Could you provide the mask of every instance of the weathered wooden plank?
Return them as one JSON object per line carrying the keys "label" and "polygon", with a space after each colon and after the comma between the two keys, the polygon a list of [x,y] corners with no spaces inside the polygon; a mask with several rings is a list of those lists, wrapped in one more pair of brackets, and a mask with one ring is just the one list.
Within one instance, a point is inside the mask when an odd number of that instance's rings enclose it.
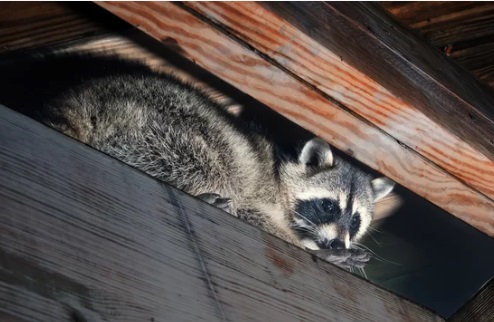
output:
{"label": "weathered wooden plank", "polygon": [[494,88],[494,62],[492,65],[481,67],[477,69],[474,70],[475,74],[485,83],[490,86]]}
{"label": "weathered wooden plank", "polygon": [[335,54],[309,37],[299,32],[299,30],[257,3],[247,2],[225,2],[221,3],[205,2],[193,2],[185,4],[202,15],[223,26],[263,54],[274,60],[295,75],[349,108],[408,146],[435,163],[477,190],[487,195],[490,199],[494,199],[494,162],[430,119],[417,109],[397,98],[377,83],[342,60]]}
{"label": "weathered wooden plank", "polygon": [[[0,12],[0,54],[13,53],[13,57],[20,51],[28,52],[30,50],[38,54],[47,51],[51,53],[76,52],[82,51],[107,55],[116,55],[126,58],[137,60],[163,72],[172,73],[187,81],[192,82],[197,86],[205,90],[213,97],[224,104],[228,104],[231,110],[239,110],[239,104],[224,93],[204,82],[202,78],[209,78],[201,72],[199,77],[191,74],[190,70],[178,68],[166,59],[170,58],[156,50],[156,46],[149,46],[148,37],[123,21],[92,3],[42,2],[3,2]],[[193,73],[199,73],[196,68]]]}
{"label": "weathered wooden plank", "polygon": [[456,2],[444,1],[439,1],[435,2],[380,2],[379,4],[398,21],[416,30],[428,40],[432,44],[437,47],[441,47],[450,44],[454,44],[484,37],[493,33],[492,27],[494,22],[493,16],[494,12],[494,2],[468,2],[460,1]]}
{"label": "weathered wooden plank", "polygon": [[494,204],[490,199],[468,187],[449,174],[411,150],[403,146],[392,137],[343,109],[313,89],[245,47],[226,34],[172,3],[162,2],[158,3],[148,2],[139,3],[127,2],[104,2],[100,5],[145,31],[155,38],[166,42],[171,41],[179,47],[182,54],[223,79],[272,108],[281,114],[332,143],[338,148],[351,154],[359,160],[390,177],[463,220],[489,235],[494,236]]}
{"label": "weathered wooden plank", "polygon": [[426,2],[416,2],[380,2],[381,6],[397,20],[401,23],[415,30],[431,44],[471,71],[486,84],[494,88],[494,72],[488,72],[494,68],[494,59],[492,53],[494,46],[494,2],[452,2],[448,1]]}
{"label": "weathered wooden plank", "polygon": [[263,5],[275,12],[305,33],[381,84],[392,93],[421,111],[437,123],[440,124],[489,158],[494,161],[494,110],[491,105],[494,100],[494,93],[472,75],[456,64],[452,64],[449,59],[403,27],[396,23],[379,5],[374,3],[312,2],[267,3]]}
{"label": "weathered wooden plank", "polygon": [[426,321],[443,321],[434,314],[321,260],[316,260],[309,254],[231,216],[36,122],[0,106],[0,235],[0,316],[15,321],[67,321],[68,316],[78,316],[90,321],[265,321],[270,319],[284,321],[345,321],[349,320],[376,321],[405,321],[412,317]]}
{"label": "weathered wooden plank", "polygon": [[119,19],[95,9],[91,4],[77,3],[45,2],[10,2],[9,1],[1,3],[0,17],[0,53],[18,49],[31,48],[56,44],[65,41],[71,41],[101,34],[109,31],[120,30],[125,26]]}
{"label": "weathered wooden plank", "polygon": [[399,21],[415,29],[431,28],[448,22],[457,21],[464,21],[470,19],[480,18],[486,13],[488,14],[494,7],[493,2],[457,1],[453,2],[449,1],[420,2],[422,1],[396,2],[379,2],[379,4]]}
{"label": "weathered wooden plank", "polygon": [[[462,65],[476,73],[476,74],[480,79],[484,78],[485,79],[487,75],[478,70],[483,68],[492,69],[494,66],[494,29],[490,37],[483,39],[475,44],[470,43],[464,44],[466,43],[455,44],[452,48],[450,56]],[[493,29],[494,27],[494,18],[493,20]]]}
{"label": "weathered wooden plank", "polygon": [[453,315],[448,321],[455,322],[489,322],[494,321],[494,279],[491,279],[485,286],[480,289],[476,295]]}

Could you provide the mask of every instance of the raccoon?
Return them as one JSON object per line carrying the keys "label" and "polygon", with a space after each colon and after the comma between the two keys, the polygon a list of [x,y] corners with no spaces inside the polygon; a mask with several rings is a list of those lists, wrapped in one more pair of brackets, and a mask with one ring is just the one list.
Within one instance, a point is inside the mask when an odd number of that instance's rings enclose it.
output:
{"label": "raccoon", "polygon": [[394,183],[385,177],[375,178],[333,154],[329,144],[317,137],[306,142],[295,157],[286,153],[257,126],[252,125],[233,115],[203,92],[171,75],[159,73],[139,63],[115,58],[81,55],[70,55],[12,67],[2,66],[1,87],[7,90],[0,93],[0,102],[9,107],[14,108],[74,138],[178,188],[291,243],[310,250],[329,250],[328,260],[343,267],[362,266],[369,260],[368,254],[353,249],[352,245],[364,235],[372,220],[374,204],[393,190]]}

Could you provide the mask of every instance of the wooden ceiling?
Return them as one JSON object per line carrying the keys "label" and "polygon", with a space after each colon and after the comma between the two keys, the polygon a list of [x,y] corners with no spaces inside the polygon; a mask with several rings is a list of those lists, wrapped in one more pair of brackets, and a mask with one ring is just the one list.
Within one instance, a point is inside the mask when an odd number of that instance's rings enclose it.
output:
{"label": "wooden ceiling", "polygon": [[416,31],[427,41],[476,75],[479,79],[492,88],[494,88],[494,2],[453,2],[443,1],[435,2],[409,1],[405,2],[384,2],[380,3],[396,20]]}

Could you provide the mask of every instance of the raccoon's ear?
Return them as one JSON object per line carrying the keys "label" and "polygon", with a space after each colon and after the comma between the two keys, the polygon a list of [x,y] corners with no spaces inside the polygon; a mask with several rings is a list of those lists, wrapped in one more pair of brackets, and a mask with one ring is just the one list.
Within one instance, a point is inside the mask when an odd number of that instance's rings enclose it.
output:
{"label": "raccoon's ear", "polygon": [[393,189],[395,185],[395,183],[391,180],[385,177],[381,177],[372,180],[371,183],[375,198],[375,200],[373,201],[377,201],[381,199],[390,193]]}
{"label": "raccoon's ear", "polygon": [[310,167],[331,167],[333,164],[333,154],[331,150],[330,145],[326,142],[319,138],[314,138],[307,142],[303,148],[298,158],[300,163]]}

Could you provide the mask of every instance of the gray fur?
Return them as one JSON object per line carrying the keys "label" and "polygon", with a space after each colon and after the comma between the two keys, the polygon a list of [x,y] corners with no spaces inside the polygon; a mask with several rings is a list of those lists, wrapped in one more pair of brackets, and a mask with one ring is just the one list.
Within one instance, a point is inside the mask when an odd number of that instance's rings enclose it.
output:
{"label": "gray fur", "polygon": [[[310,140],[301,151],[297,161],[276,154],[277,147],[263,135],[229,114],[200,91],[169,76],[148,71],[141,73],[121,73],[98,77],[88,77],[43,102],[43,112],[37,117],[42,121],[71,136],[155,177],[204,200],[220,200],[223,209],[293,244],[313,249],[322,248],[331,248],[330,241],[334,239],[345,241],[353,215],[358,212],[362,218],[362,222],[356,234],[344,244],[348,248],[364,234],[372,219],[374,201],[391,191],[393,183],[387,180],[372,181],[371,176],[334,156],[328,144],[320,139]],[[304,201],[316,203],[325,198],[330,198],[340,205],[341,215],[329,221],[309,219],[302,213],[296,213],[297,206]],[[307,229],[305,237],[301,237],[297,228]],[[354,205],[354,209],[345,209],[350,203]],[[340,263],[341,257],[333,262]]]}

